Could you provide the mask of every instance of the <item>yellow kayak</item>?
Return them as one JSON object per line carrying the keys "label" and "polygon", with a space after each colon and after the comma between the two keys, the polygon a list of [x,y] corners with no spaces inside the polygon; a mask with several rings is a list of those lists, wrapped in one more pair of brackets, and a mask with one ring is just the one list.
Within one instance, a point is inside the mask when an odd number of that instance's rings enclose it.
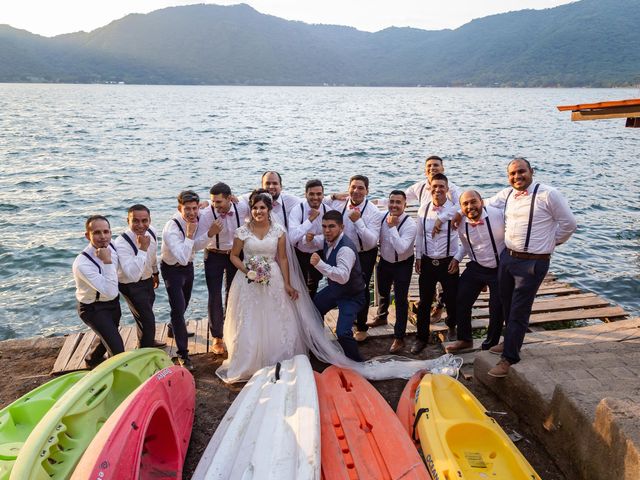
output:
{"label": "yellow kayak", "polygon": [[427,466],[434,480],[540,480],[540,478],[496,421],[487,414],[485,409],[469,390],[456,380],[446,375],[427,374],[423,378],[416,392],[415,412],[418,419],[416,427]]}

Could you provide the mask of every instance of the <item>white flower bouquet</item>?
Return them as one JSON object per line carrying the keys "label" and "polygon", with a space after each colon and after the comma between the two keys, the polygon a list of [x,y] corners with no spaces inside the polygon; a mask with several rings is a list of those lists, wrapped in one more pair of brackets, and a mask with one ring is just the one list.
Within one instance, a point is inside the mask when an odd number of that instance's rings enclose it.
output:
{"label": "white flower bouquet", "polygon": [[250,256],[245,262],[245,266],[247,267],[248,271],[246,275],[248,283],[255,282],[262,285],[269,285],[271,274],[271,268],[269,260],[266,256]]}

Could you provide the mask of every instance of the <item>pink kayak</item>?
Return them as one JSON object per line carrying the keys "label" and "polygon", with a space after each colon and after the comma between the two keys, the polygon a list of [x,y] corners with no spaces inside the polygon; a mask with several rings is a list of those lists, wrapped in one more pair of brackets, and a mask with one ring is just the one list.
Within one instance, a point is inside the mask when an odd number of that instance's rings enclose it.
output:
{"label": "pink kayak", "polygon": [[90,444],[77,466],[71,478],[73,480],[99,479],[104,480],[141,479],[181,479],[184,462],[192,429],[195,405],[195,385],[193,377],[187,369],[176,365],[159,371],[129,395],[108,419]]}

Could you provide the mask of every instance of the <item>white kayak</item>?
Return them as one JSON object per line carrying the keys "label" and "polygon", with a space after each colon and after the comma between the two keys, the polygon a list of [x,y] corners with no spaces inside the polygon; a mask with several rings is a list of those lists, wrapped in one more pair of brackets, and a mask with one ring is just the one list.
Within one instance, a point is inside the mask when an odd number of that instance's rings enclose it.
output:
{"label": "white kayak", "polygon": [[321,470],[319,406],[314,376],[308,358],[302,354],[273,366],[266,367],[256,372],[242,390],[225,415],[208,445],[191,480],[234,479],[244,480],[259,479],[288,480],[319,479]]}

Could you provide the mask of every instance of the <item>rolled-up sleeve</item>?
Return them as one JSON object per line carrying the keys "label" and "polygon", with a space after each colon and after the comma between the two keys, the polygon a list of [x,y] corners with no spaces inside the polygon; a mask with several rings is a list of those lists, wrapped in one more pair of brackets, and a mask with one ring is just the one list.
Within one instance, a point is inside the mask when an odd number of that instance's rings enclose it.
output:
{"label": "rolled-up sleeve", "polygon": [[349,247],[343,247],[338,252],[336,258],[337,266],[331,266],[322,260],[316,265],[316,269],[319,271],[329,279],[340,284],[345,284],[349,279],[351,272],[356,260],[355,254]]}

